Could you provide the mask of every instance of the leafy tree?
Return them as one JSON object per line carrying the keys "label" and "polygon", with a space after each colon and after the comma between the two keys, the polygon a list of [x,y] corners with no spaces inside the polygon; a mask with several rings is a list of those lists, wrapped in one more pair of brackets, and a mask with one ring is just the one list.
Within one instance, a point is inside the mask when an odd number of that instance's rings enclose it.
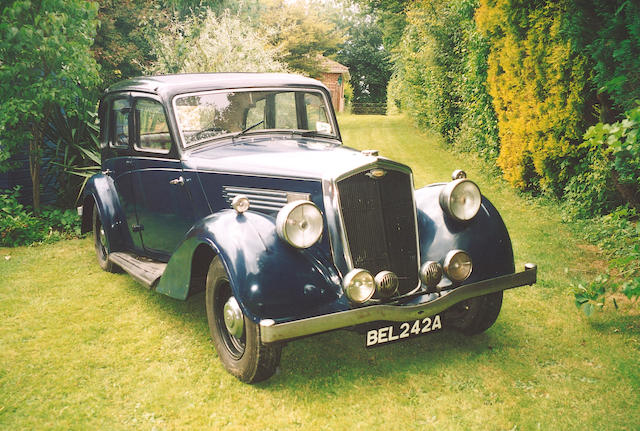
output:
{"label": "leafy tree", "polygon": [[266,36],[250,27],[245,20],[227,13],[217,16],[214,11],[208,10],[204,15],[172,21],[162,34],[159,34],[153,45],[153,53],[157,58],[147,70],[154,73],[211,72],[281,72],[287,70],[287,66],[277,60],[280,51],[270,45]]}
{"label": "leafy tree", "polygon": [[120,80],[141,75],[145,67],[151,63],[154,58],[152,53],[149,34],[154,26],[163,27],[169,23],[171,16],[170,10],[162,7],[152,0],[135,0],[123,2],[118,0],[100,0],[100,4],[98,16],[100,23],[93,47],[94,57],[101,67],[100,74],[104,86],[107,87]]}
{"label": "leafy tree", "polygon": [[362,4],[369,7],[373,11],[375,11],[378,21],[383,33],[383,42],[385,47],[390,51],[394,51],[399,45],[404,33],[405,28],[407,24],[407,7],[410,6],[410,2],[406,0],[355,0]]}
{"label": "leafy tree", "polygon": [[90,52],[97,23],[97,4],[83,0],[52,0],[44,1],[16,0],[5,6],[0,14],[0,148],[0,168],[8,169],[7,159],[28,145],[30,174],[33,185],[33,203],[36,214],[40,211],[40,173],[43,139],[43,132],[53,112],[58,109],[73,111],[78,99],[85,97],[86,89],[92,89],[98,82],[97,66]]}
{"label": "leafy tree", "polygon": [[334,23],[329,20],[327,16],[318,13],[318,9],[301,2],[288,4],[280,0],[270,0],[262,12],[259,20],[261,27],[266,28],[269,41],[280,50],[282,60],[288,65],[291,70],[308,76],[317,77],[322,74],[320,56],[330,55],[336,52],[339,46],[343,41],[342,35]]}
{"label": "leafy tree", "polygon": [[374,15],[362,13],[353,19],[351,27],[347,30],[346,41],[341,47],[337,55],[337,60],[349,68],[353,90],[353,102],[385,102],[388,82],[391,76],[391,65],[389,55],[383,46],[382,31],[378,25]]}

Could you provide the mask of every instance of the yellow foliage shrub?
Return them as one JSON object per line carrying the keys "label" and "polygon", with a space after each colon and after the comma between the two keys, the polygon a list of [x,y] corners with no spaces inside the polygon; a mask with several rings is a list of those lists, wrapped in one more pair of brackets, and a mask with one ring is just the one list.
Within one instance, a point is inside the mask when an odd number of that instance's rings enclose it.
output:
{"label": "yellow foliage shrub", "polygon": [[584,102],[591,97],[587,59],[577,48],[567,29],[567,18],[573,6],[572,0],[523,2],[517,6],[510,0],[482,0],[475,17],[478,27],[490,41],[487,82],[497,116],[501,147],[497,162],[509,182],[522,189],[541,188],[560,193],[568,179],[568,171],[563,168],[563,160],[574,155],[591,118],[585,110],[592,105]]}

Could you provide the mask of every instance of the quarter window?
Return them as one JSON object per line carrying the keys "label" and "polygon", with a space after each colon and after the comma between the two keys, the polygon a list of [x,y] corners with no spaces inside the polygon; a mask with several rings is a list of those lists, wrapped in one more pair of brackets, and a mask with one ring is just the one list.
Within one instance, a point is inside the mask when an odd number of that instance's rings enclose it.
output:
{"label": "quarter window", "polygon": [[166,153],[170,151],[172,142],[165,116],[163,106],[158,102],[148,99],[138,99],[136,103],[136,111],[139,123],[139,137],[136,148],[147,151]]}
{"label": "quarter window", "polygon": [[130,105],[128,100],[124,99],[115,99],[112,105],[111,120],[112,118],[112,130],[110,142],[112,147],[128,147],[129,143],[129,123]]}

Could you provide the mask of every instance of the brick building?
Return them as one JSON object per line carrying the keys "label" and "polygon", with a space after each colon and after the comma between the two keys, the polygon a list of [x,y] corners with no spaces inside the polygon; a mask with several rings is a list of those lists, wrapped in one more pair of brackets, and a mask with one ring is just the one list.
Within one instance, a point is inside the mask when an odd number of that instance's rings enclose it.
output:
{"label": "brick building", "polygon": [[344,82],[349,79],[349,70],[346,66],[325,57],[321,57],[321,65],[323,72],[320,81],[330,90],[332,102],[334,109],[338,112],[343,112],[345,103],[344,98]]}

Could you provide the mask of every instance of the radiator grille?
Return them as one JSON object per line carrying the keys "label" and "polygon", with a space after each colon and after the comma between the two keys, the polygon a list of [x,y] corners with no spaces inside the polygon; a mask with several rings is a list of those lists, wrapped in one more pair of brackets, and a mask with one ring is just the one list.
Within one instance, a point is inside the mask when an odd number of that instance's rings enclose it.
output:
{"label": "radiator grille", "polygon": [[382,178],[373,178],[368,171],[353,175],[337,183],[345,231],[354,267],[367,269],[374,275],[383,270],[390,270],[398,275],[400,282],[399,293],[406,293],[414,289],[418,284],[416,226],[410,175],[395,171],[388,171]]}

